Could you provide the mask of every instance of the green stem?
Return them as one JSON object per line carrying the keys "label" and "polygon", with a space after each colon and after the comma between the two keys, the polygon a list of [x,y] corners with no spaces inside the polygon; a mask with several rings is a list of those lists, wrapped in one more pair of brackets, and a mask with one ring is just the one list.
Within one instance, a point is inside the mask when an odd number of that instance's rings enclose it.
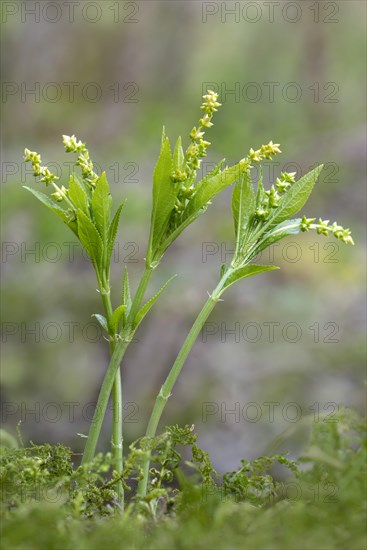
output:
{"label": "green stem", "polygon": [[[111,449],[114,466],[118,474],[121,475],[123,470],[123,428],[122,405],[122,391],[121,376],[119,371],[117,371],[115,377],[112,390],[112,414],[113,418],[111,444]],[[106,271],[102,282],[98,274],[97,276],[108,327],[110,323],[110,319],[113,311],[110,296],[110,282]],[[118,499],[122,507],[124,507],[124,492],[122,483],[120,481],[117,486],[117,491]],[[115,335],[109,331],[109,340],[110,358],[114,351],[116,343]]]}
{"label": "green stem", "polygon": [[111,393],[121,361],[137,327],[133,327],[133,320],[144,296],[145,291],[153,271],[151,267],[146,267],[145,271],[136,292],[126,325],[123,329],[113,350],[109,365],[102,383],[96,407],[89,432],[88,437],[82,459],[82,465],[92,461],[94,456],[103,421]]}
{"label": "green stem", "polygon": [[[229,270],[221,279],[217,286],[204,305],[187,336],[181,349],[156,399],[155,404],[146,431],[146,436],[150,437],[154,437],[162,414],[174,386],[188,355],[192,348],[203,326],[219,299],[224,289],[225,281],[231,272]],[[148,455],[144,460],[142,465],[143,469],[143,477],[140,481],[138,487],[138,495],[145,496],[147,492],[150,460]]]}

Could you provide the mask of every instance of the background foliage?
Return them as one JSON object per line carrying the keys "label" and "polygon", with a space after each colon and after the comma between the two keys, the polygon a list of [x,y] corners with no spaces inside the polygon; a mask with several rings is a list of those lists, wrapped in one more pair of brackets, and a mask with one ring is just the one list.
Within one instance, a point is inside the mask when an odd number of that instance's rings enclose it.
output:
{"label": "background foliage", "polygon": [[[282,144],[279,171],[294,162],[302,173],[322,162],[329,164],[309,203],[306,214],[315,211],[352,229],[357,244],[354,248],[306,234],[296,238],[300,248],[281,246],[273,253],[282,270],[237,285],[213,314],[208,331],[217,328],[216,335],[204,334],[192,352],[166,414],[165,423],[194,423],[203,447],[210,451],[215,468],[222,472],[237,467],[241,458],[256,458],[277,443],[297,454],[303,444],[305,416],[315,417],[318,404],[321,414],[333,413],[333,403],[363,408],[362,385],[364,350],[364,255],[365,187],[363,170],[365,145],[365,3],[353,0],[330,3],[338,7],[334,22],[328,22],[325,2],[320,2],[320,21],[315,23],[314,2],[301,2],[301,20],[291,24],[281,13],[288,2],[281,2],[271,23],[267,7],[261,2],[261,18],[255,22],[225,14],[221,22],[222,3],[213,3],[220,11],[204,20],[204,2],[170,1],[117,2],[121,11],[116,23],[110,2],[100,2],[101,19],[92,24],[93,13],[78,8],[71,23],[61,1],[61,19],[53,23],[51,9],[37,21],[30,14],[21,19],[22,2],[12,2],[20,11],[13,16],[8,15],[2,29],[3,102],[2,225],[4,281],[2,307],[3,332],[1,388],[7,426],[12,430],[21,418],[24,441],[64,443],[78,453],[84,444],[78,433],[86,433],[91,412],[87,405],[95,401],[108,358],[106,342],[87,326],[99,308],[92,269],[77,247],[71,259],[73,236],[20,187],[34,184],[21,159],[24,146],[41,152],[44,160],[61,163],[70,160],[62,153],[61,134],[73,134],[86,141],[96,163],[106,170],[115,198],[127,199],[113,272],[115,297],[124,264],[133,273],[141,273],[148,236],[152,171],[159,148],[162,122],[170,136],[187,135],[197,117],[199,104],[208,82],[218,86],[223,104],[209,138],[213,144],[204,171],[225,156],[229,165],[243,157],[250,147],[273,140]],[[157,274],[152,293],[174,273],[180,273],[138,333],[138,343],[130,347],[124,363],[127,440],[142,434],[145,417],[194,317],[216,281],[222,259],[220,253],[203,256],[207,243],[215,243],[223,253],[233,247],[229,191],[174,245]],[[304,421],[293,422],[281,411],[288,403],[298,403]],[[255,401],[263,414],[255,423],[242,415],[243,407]],[[297,323],[303,335],[293,344],[294,333],[281,335],[286,323]],[[302,90],[299,102],[286,100],[292,81]],[[258,341],[249,327],[247,342],[241,333],[249,322],[262,330]],[[268,415],[267,402],[279,403],[273,422]],[[248,84],[253,82],[262,93],[258,101],[251,101],[254,91]],[[63,91],[56,101],[48,99],[54,97],[51,82]],[[108,448],[110,434],[106,429],[100,449]],[[278,322],[272,342],[267,323]],[[214,415],[202,415],[208,402],[213,404]],[[69,83],[75,82],[75,98],[68,96]],[[225,328],[241,330],[239,338],[225,332]],[[40,86],[40,98],[25,92]],[[269,97],[269,82],[275,83],[273,102]],[[101,90],[101,98],[93,102],[94,90]],[[319,342],[315,341],[316,322],[319,327]],[[285,438],[275,439],[286,428]],[[225,413],[231,410],[241,411],[239,415]]]}

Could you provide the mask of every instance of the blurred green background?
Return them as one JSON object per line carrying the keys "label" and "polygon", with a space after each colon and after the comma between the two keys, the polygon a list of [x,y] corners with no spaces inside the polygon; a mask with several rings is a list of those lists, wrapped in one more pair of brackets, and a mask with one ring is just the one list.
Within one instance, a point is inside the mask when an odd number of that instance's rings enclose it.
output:
{"label": "blurred green background", "polygon": [[[234,286],[215,310],[191,354],[164,415],[163,423],[193,423],[219,471],[236,467],[241,457],[253,458],[268,451],[286,429],[279,447],[298,453],[304,441],[307,420],[330,414],[342,403],[364,409],[365,337],[365,186],[366,4],[360,1],[314,2],[228,2],[162,1],[106,2],[2,2],[2,352],[1,393],[3,426],[14,432],[19,419],[24,440],[62,442],[80,453],[91,414],[108,361],[107,344],[96,329],[91,315],[101,311],[93,272],[69,230],[22,188],[22,184],[39,187],[21,158],[25,146],[42,154],[42,159],[67,180],[70,158],[62,151],[61,134],[74,134],[87,143],[96,166],[106,170],[116,203],[127,198],[113,268],[113,300],[118,306],[121,274],[126,264],[133,282],[142,273],[149,228],[152,171],[159,148],[162,124],[173,141],[181,133],[187,146],[189,132],[199,118],[201,98],[207,86],[217,90],[223,105],[207,138],[213,143],[202,173],[223,157],[231,164],[270,139],[281,144],[282,152],[273,174],[267,164],[263,172],[267,182],[284,169],[301,174],[322,161],[327,166],[304,212],[350,226],[357,246],[348,248],[338,241],[307,233],[274,249],[274,261],[283,269]],[[139,331],[123,362],[126,441],[142,435],[155,397],[199,309],[217,280],[220,265],[233,244],[229,189],[182,235],[166,256],[149,288],[150,295],[173,273],[179,274]],[[99,449],[108,449],[110,436],[108,417]]]}

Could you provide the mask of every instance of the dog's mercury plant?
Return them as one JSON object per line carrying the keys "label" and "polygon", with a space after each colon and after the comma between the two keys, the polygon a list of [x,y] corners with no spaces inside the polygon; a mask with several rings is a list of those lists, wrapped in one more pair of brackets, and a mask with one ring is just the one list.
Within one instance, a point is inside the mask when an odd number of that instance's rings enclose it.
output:
{"label": "dog's mercury plant", "polygon": [[[24,160],[31,163],[35,176],[48,187],[52,187],[54,192],[48,195],[31,188],[25,187],[64,221],[78,238],[86,251],[94,267],[105,314],[96,313],[95,317],[108,336],[111,359],[102,384],[96,409],[87,440],[82,463],[87,464],[93,460],[103,420],[111,393],[113,402],[112,455],[117,477],[123,478],[123,437],[120,365],[125,352],[141,322],[171,279],[152,298],[142,305],[149,281],[167,249],[183,231],[203,213],[216,195],[235,182],[232,198],[232,209],[235,233],[235,251],[230,265],[221,265],[219,282],[208,298],[193,325],[158,395],[145,434],[149,439],[155,436],[160,418],[187,357],[209,315],[227,288],[241,279],[276,269],[276,266],[256,264],[252,262],[261,251],[285,237],[312,230],[327,237],[330,233],[347,244],[354,244],[350,230],[328,220],[312,218],[291,218],[305,205],[322,169],[320,165],[297,181],[295,173],[282,172],[268,191],[264,187],[261,174],[261,162],[281,153],[280,145],[271,141],[256,150],[250,149],[247,156],[231,167],[224,167],[224,159],[204,178],[197,182],[197,173],[210,143],[204,139],[205,131],[213,125],[212,119],[220,104],[216,93],[208,91],[201,106],[203,113],[198,123],[190,132],[190,144],[184,153],[180,136],[172,148],[163,128],[160,153],[153,175],[153,193],[151,223],[145,269],[134,296],[131,296],[128,273],[126,269],[123,275],[121,300],[113,308],[111,300],[110,277],[110,263],[123,205],[119,205],[112,217],[112,200],[106,174],[97,175],[93,170],[93,164],[86,145],[74,136],[62,136],[66,152],[78,155],[74,166],[80,169],[82,175],[72,174],[67,187],[56,182],[60,179],[42,165],[40,155],[25,148]],[[149,453],[142,453],[138,495],[144,498],[147,492],[149,473]],[[259,176],[256,192],[252,184],[251,171],[254,165],[260,165]],[[117,487],[122,507],[124,502],[123,483]]]}

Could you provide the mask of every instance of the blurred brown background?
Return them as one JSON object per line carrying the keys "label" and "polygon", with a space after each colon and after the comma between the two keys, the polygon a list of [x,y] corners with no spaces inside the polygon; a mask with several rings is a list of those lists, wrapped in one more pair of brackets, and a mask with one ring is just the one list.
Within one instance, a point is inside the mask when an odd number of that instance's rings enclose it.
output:
{"label": "blurred brown background", "polygon": [[[338,241],[308,234],[281,243],[274,251],[274,261],[283,269],[235,285],[215,310],[191,354],[163,418],[163,423],[195,423],[202,445],[212,453],[215,466],[221,470],[234,468],[242,457],[254,458],[274,447],[278,436],[286,430],[279,447],[298,453],[303,444],[308,420],[333,414],[341,403],[364,409],[365,312],[364,281],[365,172],[365,18],[366,4],[360,1],[314,2],[109,1],[99,2],[2,2],[2,352],[1,393],[3,426],[13,433],[19,419],[24,441],[66,443],[79,453],[84,445],[78,433],[87,433],[90,416],[108,360],[107,346],[90,315],[101,311],[93,271],[69,230],[22,188],[22,184],[39,187],[21,158],[25,146],[42,154],[42,159],[67,180],[70,158],[62,152],[61,134],[74,134],[87,143],[98,169],[106,169],[116,203],[127,197],[113,267],[113,299],[118,306],[121,274],[126,264],[133,282],[142,272],[149,227],[152,171],[159,148],[162,124],[173,141],[181,133],[187,146],[189,131],[199,118],[201,97],[207,87],[218,90],[223,105],[207,138],[213,143],[203,168],[203,173],[224,156],[230,164],[271,139],[281,144],[283,152],[273,174],[266,165],[263,174],[267,182],[284,169],[302,174],[321,161],[327,166],[304,213],[332,220],[352,229],[357,246],[348,248]],[[220,266],[233,244],[229,189],[173,246],[153,279],[149,294],[174,273],[179,274],[140,329],[123,362],[126,441],[142,435],[154,398],[208,292],[215,286]],[[107,450],[110,436],[108,422],[99,448]],[[263,263],[273,260],[264,254]]]}

